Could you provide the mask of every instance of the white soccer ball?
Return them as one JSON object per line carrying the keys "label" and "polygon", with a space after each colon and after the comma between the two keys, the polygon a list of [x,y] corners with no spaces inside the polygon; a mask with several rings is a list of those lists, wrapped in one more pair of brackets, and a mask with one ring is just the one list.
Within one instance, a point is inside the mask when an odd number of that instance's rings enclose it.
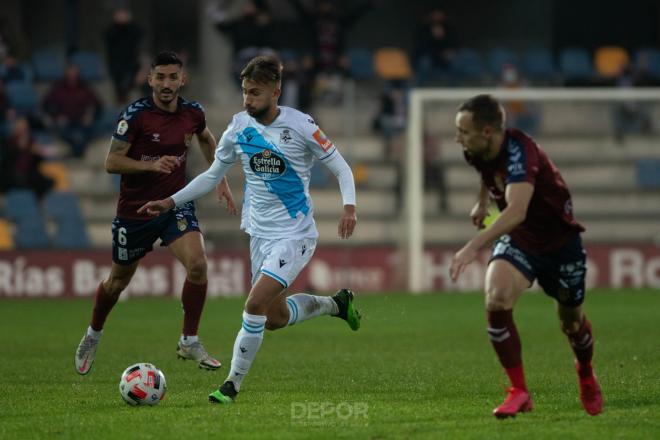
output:
{"label": "white soccer ball", "polygon": [[164,374],[157,368],[153,365],[149,363],[138,363],[128,367],[123,373],[119,384],[119,388],[121,396],[125,402],[132,406],[145,405],[153,406],[158,404],[165,396],[167,387]]}

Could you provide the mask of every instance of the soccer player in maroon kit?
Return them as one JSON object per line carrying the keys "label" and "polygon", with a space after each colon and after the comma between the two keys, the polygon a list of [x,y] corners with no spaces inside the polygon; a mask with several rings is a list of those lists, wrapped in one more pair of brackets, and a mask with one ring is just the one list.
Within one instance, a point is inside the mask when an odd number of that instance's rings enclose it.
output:
{"label": "soccer player in maroon kit", "polygon": [[[121,174],[120,192],[116,217],[112,224],[112,247],[113,261],[110,275],[97,287],[91,322],[76,351],[75,360],[76,371],[83,375],[88,373],[93,363],[105,320],[136,271],[140,259],[153,249],[153,244],[158,238],[186,268],[187,277],[184,283],[181,299],[184,313],[182,335],[176,348],[179,358],[196,360],[200,368],[216,370],[221,364],[206,352],[197,335],[198,328],[207,290],[207,264],[202,237],[192,202],[156,218],[136,212],[147,201],[166,197],[186,186],[185,169],[188,148],[192,146],[193,135],[197,137],[201,149],[208,163],[213,163],[216,140],[206,125],[204,110],[199,103],[187,101],[178,95],[186,80],[182,62],[174,52],[162,52],[154,58],[148,80],[153,92],[151,96],[134,101],[120,115],[117,128],[112,138],[105,166],[107,172]],[[226,179],[217,184],[218,199],[226,199],[228,212],[236,214],[233,197]]]}
{"label": "soccer player in maroon kit", "polygon": [[[460,105],[456,117],[456,141],[463,146],[465,158],[481,175],[481,187],[478,200],[471,212],[472,221],[481,231],[453,256],[449,274],[454,281],[475,258],[481,249],[495,241],[485,277],[486,307],[490,340],[511,382],[505,401],[492,412],[500,419],[532,410],[532,398],[525,382],[519,337],[513,318],[512,309],[517,299],[537,279],[546,294],[555,299],[562,330],[567,336],[575,355],[582,405],[591,416],[602,412],[602,397],[600,387],[592,370],[593,340],[591,326],[581,307],[585,294],[586,256],[579,234],[585,230],[573,217],[571,197],[567,186],[556,167],[534,140],[520,130],[504,128],[505,116],[502,106],[490,95],[478,95]],[[496,202],[502,213],[486,230],[483,223],[491,199]]]}

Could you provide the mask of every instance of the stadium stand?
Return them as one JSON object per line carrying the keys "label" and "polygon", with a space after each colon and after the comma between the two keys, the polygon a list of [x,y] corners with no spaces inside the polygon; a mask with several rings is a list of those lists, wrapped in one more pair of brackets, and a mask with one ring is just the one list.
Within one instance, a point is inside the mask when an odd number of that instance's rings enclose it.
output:
{"label": "stadium stand", "polygon": [[15,226],[13,239],[16,247],[21,249],[36,248],[44,248],[49,246],[49,240],[40,210],[35,194],[31,190],[15,189],[7,192],[5,196],[5,201],[4,212],[7,218],[13,222]]}
{"label": "stadium stand", "polygon": [[46,217],[55,222],[56,230],[52,243],[55,248],[87,248],[90,244],[85,223],[80,211],[76,197],[73,193],[65,192],[53,191],[44,198],[44,209]]}
{"label": "stadium stand", "polygon": [[593,78],[594,74],[590,56],[587,50],[582,48],[567,48],[560,51],[559,66],[565,85],[582,84],[590,82]]}
{"label": "stadium stand", "polygon": [[63,76],[64,70],[64,63],[62,58],[53,50],[44,49],[42,50],[35,51],[31,58],[31,62],[35,75],[35,80],[45,82],[58,80]]}
{"label": "stadium stand", "polygon": [[612,79],[620,75],[622,71],[630,62],[630,58],[628,53],[624,48],[616,46],[607,46],[597,48],[594,54],[594,59],[595,69],[598,74],[605,78]]}

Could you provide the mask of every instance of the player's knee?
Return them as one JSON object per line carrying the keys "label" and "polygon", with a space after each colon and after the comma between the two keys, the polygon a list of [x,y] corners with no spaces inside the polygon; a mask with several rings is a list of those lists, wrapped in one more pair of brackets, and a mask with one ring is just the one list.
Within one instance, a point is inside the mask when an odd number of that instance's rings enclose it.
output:
{"label": "player's knee", "polygon": [[560,325],[562,332],[567,334],[571,334],[575,333],[579,331],[582,323],[579,318],[564,318],[560,320]]}
{"label": "player's knee", "polygon": [[192,281],[202,282],[206,281],[207,271],[207,262],[205,257],[200,257],[192,260],[186,267],[188,279]]}
{"label": "player's knee", "polygon": [[245,311],[250,314],[257,315],[265,315],[267,310],[267,305],[253,298],[248,298],[245,304]]}
{"label": "player's knee", "polygon": [[486,310],[490,311],[509,310],[513,307],[513,296],[510,289],[497,286],[490,286],[486,288],[485,302]]}
{"label": "player's knee", "polygon": [[288,321],[283,319],[273,319],[269,317],[265,325],[265,329],[272,331],[285,327],[288,323]]}

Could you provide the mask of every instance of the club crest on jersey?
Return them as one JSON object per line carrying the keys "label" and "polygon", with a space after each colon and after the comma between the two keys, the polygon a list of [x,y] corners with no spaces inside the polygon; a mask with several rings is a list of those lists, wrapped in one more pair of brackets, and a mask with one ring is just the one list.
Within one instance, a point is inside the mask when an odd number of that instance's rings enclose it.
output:
{"label": "club crest on jersey", "polygon": [[290,134],[290,133],[289,129],[284,129],[281,134],[280,137],[280,143],[289,143],[292,138]]}
{"label": "club crest on jersey", "polygon": [[279,155],[275,152],[265,148],[262,152],[257,153],[250,157],[249,164],[253,172],[259,177],[264,180],[273,180],[282,176],[286,171],[287,166],[284,158]]}
{"label": "club crest on jersey", "polygon": [[316,141],[321,147],[324,151],[328,151],[333,145],[332,143],[327,137],[323,131],[319,128],[313,133],[313,137]]}
{"label": "club crest on jersey", "polygon": [[192,146],[192,142],[193,134],[191,133],[187,133],[185,134],[184,135],[184,143],[186,147],[190,147]]}
{"label": "club crest on jersey", "polygon": [[118,135],[124,135],[128,130],[129,126],[127,121],[123,119],[121,119],[118,124],[117,129],[116,131]]}
{"label": "club crest on jersey", "polygon": [[151,141],[154,142],[160,142],[160,134],[158,133],[154,133],[153,132]]}

